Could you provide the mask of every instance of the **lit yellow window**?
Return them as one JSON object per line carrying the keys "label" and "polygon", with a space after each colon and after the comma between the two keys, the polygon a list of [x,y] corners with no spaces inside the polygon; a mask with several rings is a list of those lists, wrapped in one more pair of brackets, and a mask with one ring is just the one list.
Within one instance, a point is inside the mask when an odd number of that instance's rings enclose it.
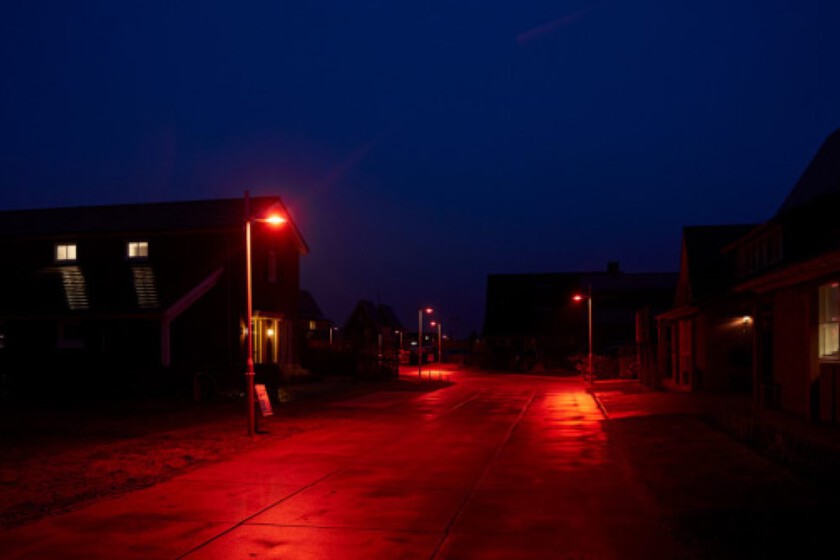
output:
{"label": "lit yellow window", "polygon": [[144,241],[137,241],[133,242],[129,242],[127,245],[128,249],[128,258],[133,259],[139,259],[148,257],[148,242]]}
{"label": "lit yellow window", "polygon": [[69,261],[75,261],[77,257],[77,248],[76,244],[57,244],[55,247],[55,255],[56,261],[68,262]]}
{"label": "lit yellow window", "polygon": [[835,282],[820,286],[819,291],[819,357],[825,359],[840,359],[840,283]]}

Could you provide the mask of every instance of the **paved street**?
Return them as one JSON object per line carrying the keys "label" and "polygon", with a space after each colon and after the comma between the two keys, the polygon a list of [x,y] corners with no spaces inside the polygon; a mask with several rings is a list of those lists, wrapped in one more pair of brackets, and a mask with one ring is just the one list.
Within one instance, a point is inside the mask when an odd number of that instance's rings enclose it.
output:
{"label": "paved street", "polygon": [[[603,558],[740,558],[785,551],[811,557],[821,544],[822,529],[837,521],[824,492],[688,414],[675,414],[662,399],[605,390],[595,399],[581,379],[433,370],[429,391],[380,391],[360,397],[313,406],[301,432],[244,454],[238,460],[212,464],[161,484],[73,512],[0,533],[2,558],[190,558],[492,559]],[[403,375],[416,379],[416,370],[404,370]],[[279,417],[264,422],[269,432]]]}

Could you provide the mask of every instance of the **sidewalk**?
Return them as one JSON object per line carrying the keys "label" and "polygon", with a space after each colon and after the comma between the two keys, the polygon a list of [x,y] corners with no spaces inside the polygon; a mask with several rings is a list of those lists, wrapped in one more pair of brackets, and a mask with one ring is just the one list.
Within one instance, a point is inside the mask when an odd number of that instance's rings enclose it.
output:
{"label": "sidewalk", "polygon": [[749,396],[737,396],[653,390],[634,380],[598,380],[591,384],[589,389],[605,416],[610,420],[643,415],[670,415],[689,414],[698,416],[710,424],[798,471],[831,482],[840,482],[840,428],[811,423],[792,414],[774,410],[756,409]]}

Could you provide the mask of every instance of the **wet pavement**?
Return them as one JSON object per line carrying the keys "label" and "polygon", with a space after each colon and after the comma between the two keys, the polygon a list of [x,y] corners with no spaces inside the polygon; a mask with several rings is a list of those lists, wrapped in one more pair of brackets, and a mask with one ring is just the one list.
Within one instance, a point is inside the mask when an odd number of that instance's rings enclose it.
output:
{"label": "wet pavement", "polygon": [[[586,385],[577,377],[507,375],[451,370],[426,372],[431,378],[418,379],[416,370],[404,370],[405,382],[437,384],[428,391],[385,390],[313,406],[309,429],[245,453],[237,459],[205,466],[156,486],[0,533],[0,554],[4,558],[190,558],[493,559],[606,558],[742,558],[782,552],[808,558],[822,546],[836,518],[826,489],[704,422],[698,402],[685,396],[646,391],[633,384]],[[268,439],[277,417],[264,421]]]}

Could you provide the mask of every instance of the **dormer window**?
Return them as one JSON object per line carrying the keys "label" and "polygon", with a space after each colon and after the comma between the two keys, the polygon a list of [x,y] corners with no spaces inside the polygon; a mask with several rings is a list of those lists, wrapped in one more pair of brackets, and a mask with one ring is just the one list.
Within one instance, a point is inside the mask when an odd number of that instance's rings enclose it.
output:
{"label": "dormer window", "polygon": [[127,255],[129,259],[144,259],[148,258],[148,241],[132,241],[127,243]]}
{"label": "dormer window", "polygon": [[77,248],[76,244],[55,244],[55,260],[58,262],[73,262],[77,260]]}

